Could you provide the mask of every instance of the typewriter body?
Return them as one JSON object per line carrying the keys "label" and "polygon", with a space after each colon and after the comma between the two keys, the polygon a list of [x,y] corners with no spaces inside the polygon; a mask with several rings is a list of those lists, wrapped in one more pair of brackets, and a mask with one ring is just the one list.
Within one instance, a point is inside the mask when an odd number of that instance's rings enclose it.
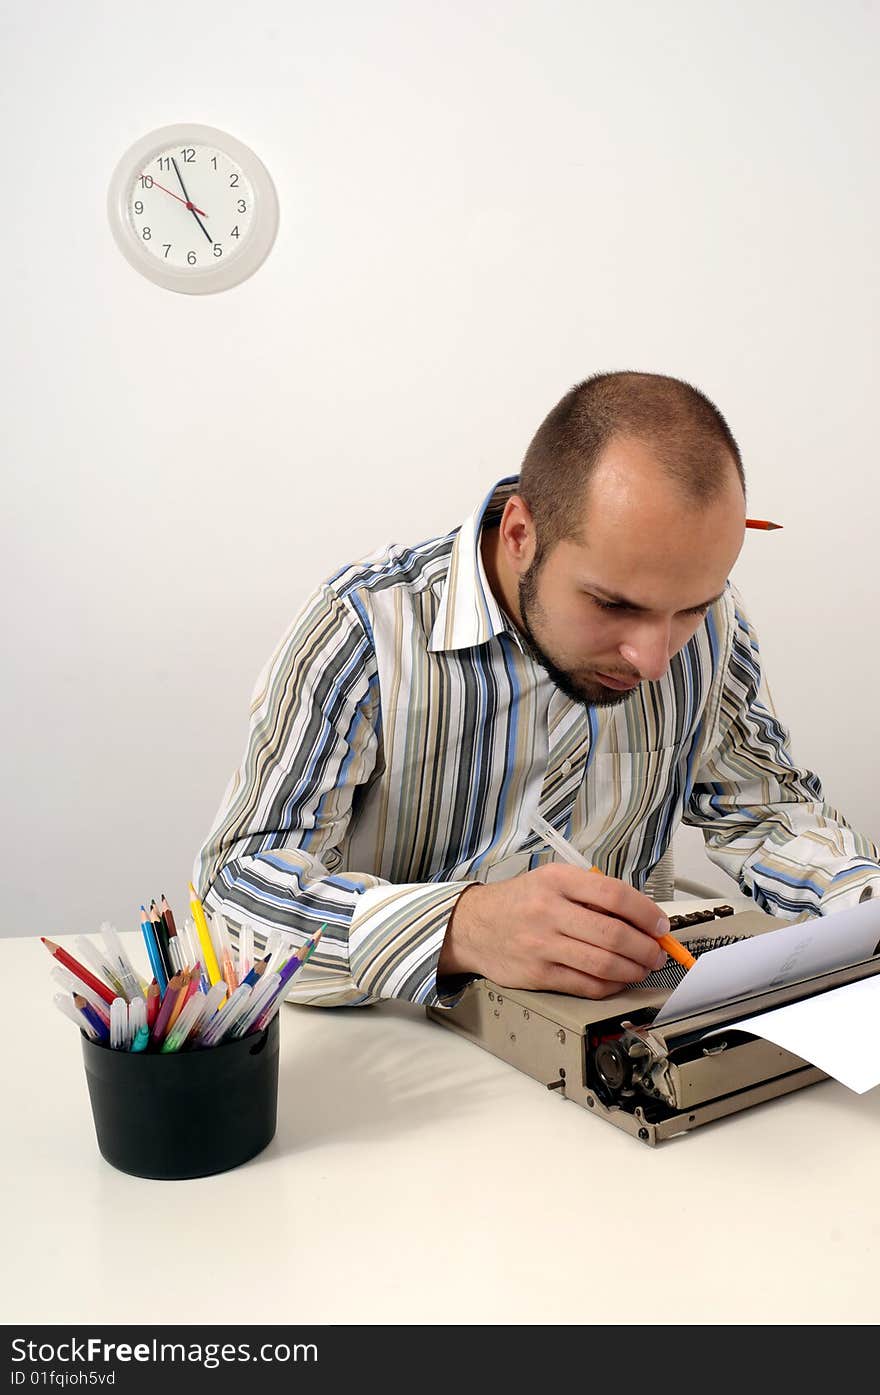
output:
{"label": "typewriter body", "polygon": [[[429,1018],[471,1040],[572,1101],[651,1146],[696,1127],[827,1078],[825,1072],[768,1041],[739,1030],[723,1031],[726,1024],[880,972],[880,959],[872,959],[654,1027],[653,1019],[685,972],[673,961],[622,995],[597,1001],[556,993],[504,988],[484,979],[472,983],[454,1009],[427,1008]],[[717,906],[682,916],[670,915],[671,929],[694,955],[793,923],[756,911],[734,912],[731,906]]]}

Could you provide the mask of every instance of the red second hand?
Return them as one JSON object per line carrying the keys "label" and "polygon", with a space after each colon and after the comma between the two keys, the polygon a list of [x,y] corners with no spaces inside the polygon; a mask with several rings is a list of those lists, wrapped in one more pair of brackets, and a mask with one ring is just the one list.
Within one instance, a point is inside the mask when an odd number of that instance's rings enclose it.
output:
{"label": "red second hand", "polygon": [[163,186],[159,185],[154,179],[153,184],[171,196],[184,203],[187,209],[196,211],[203,217],[209,216],[191,202],[181,198],[172,191],[168,190]]}

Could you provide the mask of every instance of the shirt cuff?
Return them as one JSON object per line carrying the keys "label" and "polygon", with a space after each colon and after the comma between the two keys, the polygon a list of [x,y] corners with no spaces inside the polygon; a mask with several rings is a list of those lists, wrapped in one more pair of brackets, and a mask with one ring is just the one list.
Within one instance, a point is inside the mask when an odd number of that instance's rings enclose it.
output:
{"label": "shirt cuff", "polygon": [[824,915],[839,910],[849,909],[869,899],[880,899],[880,865],[863,861],[854,861],[833,876],[821,900],[820,913]]}
{"label": "shirt cuff", "polygon": [[360,991],[375,999],[400,999],[429,1006],[453,1007],[475,975],[446,976],[437,983],[437,965],[450,919],[460,894],[474,883],[465,881],[455,883],[384,885],[366,890],[358,896],[349,931],[349,961],[351,978]]}

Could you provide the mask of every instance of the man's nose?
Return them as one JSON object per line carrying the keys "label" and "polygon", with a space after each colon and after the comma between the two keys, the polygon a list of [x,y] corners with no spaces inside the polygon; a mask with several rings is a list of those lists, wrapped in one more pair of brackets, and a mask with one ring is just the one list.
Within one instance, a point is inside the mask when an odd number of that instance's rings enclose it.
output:
{"label": "man's nose", "polygon": [[619,646],[621,657],[647,681],[656,681],[663,677],[669,665],[670,657],[670,625],[664,622],[643,625],[629,635],[627,641]]}

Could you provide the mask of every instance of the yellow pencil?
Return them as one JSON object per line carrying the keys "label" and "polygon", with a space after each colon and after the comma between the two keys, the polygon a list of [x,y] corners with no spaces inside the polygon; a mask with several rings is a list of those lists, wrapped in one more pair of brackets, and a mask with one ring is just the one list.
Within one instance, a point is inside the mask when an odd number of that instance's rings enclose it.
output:
{"label": "yellow pencil", "polygon": [[220,982],[221,976],[204,911],[194,886],[190,882],[189,887],[191,894],[190,906],[199,939],[203,952],[210,985]]}

